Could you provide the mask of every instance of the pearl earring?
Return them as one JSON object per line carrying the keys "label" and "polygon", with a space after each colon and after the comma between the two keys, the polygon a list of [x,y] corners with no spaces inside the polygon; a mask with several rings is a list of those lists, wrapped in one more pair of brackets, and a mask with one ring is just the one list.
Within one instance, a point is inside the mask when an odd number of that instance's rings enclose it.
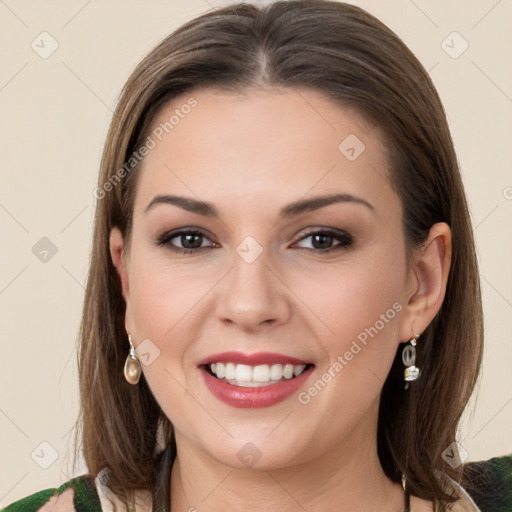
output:
{"label": "pearl earring", "polygon": [[415,365],[416,359],[416,342],[420,335],[415,333],[415,338],[412,338],[404,348],[402,352],[402,360],[405,367],[404,373],[405,389],[408,390],[410,382],[415,380],[419,377],[420,371]]}
{"label": "pearl earring", "polygon": [[128,335],[128,340],[130,344],[130,349],[129,354],[126,359],[124,367],[124,375],[127,382],[135,386],[139,381],[142,372],[140,363],[135,353],[134,347],[131,341],[131,337],[132,336]]}

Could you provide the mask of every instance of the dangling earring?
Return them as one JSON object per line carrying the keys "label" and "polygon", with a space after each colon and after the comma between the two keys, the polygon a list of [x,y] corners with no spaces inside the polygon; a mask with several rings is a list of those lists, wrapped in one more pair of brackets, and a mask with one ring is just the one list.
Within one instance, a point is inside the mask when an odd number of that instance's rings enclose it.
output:
{"label": "dangling earring", "polygon": [[407,390],[409,387],[410,381],[414,381],[419,377],[420,371],[415,365],[416,359],[416,340],[420,335],[415,334],[415,338],[412,338],[404,348],[402,354],[402,360],[405,367],[404,373],[405,389]]}
{"label": "dangling earring", "polygon": [[126,359],[124,367],[124,375],[127,382],[135,386],[139,381],[142,372],[140,363],[135,353],[134,347],[131,341],[131,337],[132,336],[128,335],[128,340],[130,344],[130,349],[129,354]]}

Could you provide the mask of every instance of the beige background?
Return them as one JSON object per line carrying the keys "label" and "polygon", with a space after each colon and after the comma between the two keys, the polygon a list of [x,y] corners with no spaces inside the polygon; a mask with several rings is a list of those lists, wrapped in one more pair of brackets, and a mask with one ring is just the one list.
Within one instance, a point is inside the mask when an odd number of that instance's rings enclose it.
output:
{"label": "beige background", "polygon": [[[71,0],[39,2],[23,0],[0,0],[0,76],[1,156],[0,221],[2,240],[0,252],[1,367],[0,376],[0,507],[37,490],[55,486],[71,477],[71,431],[77,411],[76,341],[86,276],[94,205],[93,195],[102,145],[115,101],[124,81],[141,57],[169,32],[197,14],[228,3],[220,0],[128,1]],[[429,71],[444,101],[467,188],[480,260],[486,323],[486,346],[484,370],[474,416],[467,416],[459,438],[471,461],[512,452],[512,348],[509,319],[512,315],[512,69],[512,0],[451,1],[401,0],[386,1],[362,0],[356,3],[376,15],[402,37]],[[45,264],[31,250],[42,237],[49,238],[58,250]],[[39,52],[51,50],[52,37],[59,44],[55,52],[44,60],[31,46],[32,41]],[[467,50],[454,59],[467,41]],[[457,372],[457,361],[453,361],[453,372]],[[45,30],[52,36],[38,36]]]}

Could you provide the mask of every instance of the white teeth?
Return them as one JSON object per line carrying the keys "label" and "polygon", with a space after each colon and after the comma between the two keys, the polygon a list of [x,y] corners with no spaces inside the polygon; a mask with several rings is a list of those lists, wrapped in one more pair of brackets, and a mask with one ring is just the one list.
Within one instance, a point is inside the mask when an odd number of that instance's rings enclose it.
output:
{"label": "white teeth", "polygon": [[307,365],[298,365],[294,367],[294,372],[293,370],[294,376],[299,376],[304,370],[306,366]]}
{"label": "white teeth", "polygon": [[[211,365],[211,368],[212,372],[216,374],[218,378],[224,378],[225,376],[225,365],[221,363],[217,363],[216,365],[215,363]],[[215,369],[214,367],[215,365]]]}
{"label": "white teeth", "polygon": [[225,363],[211,363],[209,366],[212,372],[220,379],[224,379],[241,386],[252,387],[267,383],[272,384],[272,381],[280,381],[283,379],[290,379],[299,376],[305,369],[307,365],[278,364],[274,364],[270,366],[266,364],[263,365],[253,366],[243,364]]}
{"label": "white teeth", "polygon": [[235,365],[232,363],[227,363],[225,366],[225,376],[223,376],[227,379],[235,379]]}
{"label": "white teeth", "polygon": [[256,366],[253,368],[253,372],[252,379],[256,382],[266,382],[270,381],[270,369],[268,365],[258,365],[260,366]]}
{"label": "white teeth", "polygon": [[293,365],[290,364],[286,364],[283,370],[283,376],[287,379],[291,379],[293,376],[294,369]]}
{"label": "white teeth", "polygon": [[270,369],[270,376],[271,380],[281,380],[283,371],[283,365],[279,364],[274,364]]}
{"label": "white teeth", "polygon": [[237,381],[241,381],[248,382],[252,380],[252,376],[253,372],[252,367],[247,365],[242,364],[238,364],[235,368],[235,377],[234,377]]}

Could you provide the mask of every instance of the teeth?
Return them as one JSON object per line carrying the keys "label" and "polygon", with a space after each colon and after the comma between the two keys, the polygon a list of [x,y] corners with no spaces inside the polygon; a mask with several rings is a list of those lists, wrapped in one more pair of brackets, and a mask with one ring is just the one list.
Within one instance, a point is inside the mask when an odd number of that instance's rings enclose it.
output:
{"label": "teeth", "polygon": [[267,365],[258,365],[260,366],[255,366],[252,371],[252,379],[256,382],[268,382],[272,379],[270,379],[271,375],[270,367]]}
{"label": "teeth", "polygon": [[283,370],[283,376],[288,379],[290,379],[293,377],[294,369],[293,365],[290,364],[286,364]]}
{"label": "teeth", "polygon": [[253,370],[251,366],[246,365],[242,364],[239,364],[235,366],[235,377],[234,375],[235,380],[248,382],[252,380],[253,376]]}
{"label": "teeth", "polygon": [[270,379],[273,380],[279,380],[283,377],[282,373],[283,367],[281,364],[274,364],[270,369]]}
{"label": "teeth", "polygon": [[[235,377],[235,365],[232,363],[227,363],[225,366],[225,378],[228,379],[234,379]],[[218,363],[219,365],[221,364],[219,363]]]}
{"label": "teeth", "polygon": [[231,383],[242,386],[251,387],[266,383],[272,384],[272,381],[281,381],[283,378],[288,380],[301,374],[307,366],[305,365],[280,364],[251,366],[243,364],[225,363],[211,363],[209,366],[212,372],[220,379],[224,378]]}

